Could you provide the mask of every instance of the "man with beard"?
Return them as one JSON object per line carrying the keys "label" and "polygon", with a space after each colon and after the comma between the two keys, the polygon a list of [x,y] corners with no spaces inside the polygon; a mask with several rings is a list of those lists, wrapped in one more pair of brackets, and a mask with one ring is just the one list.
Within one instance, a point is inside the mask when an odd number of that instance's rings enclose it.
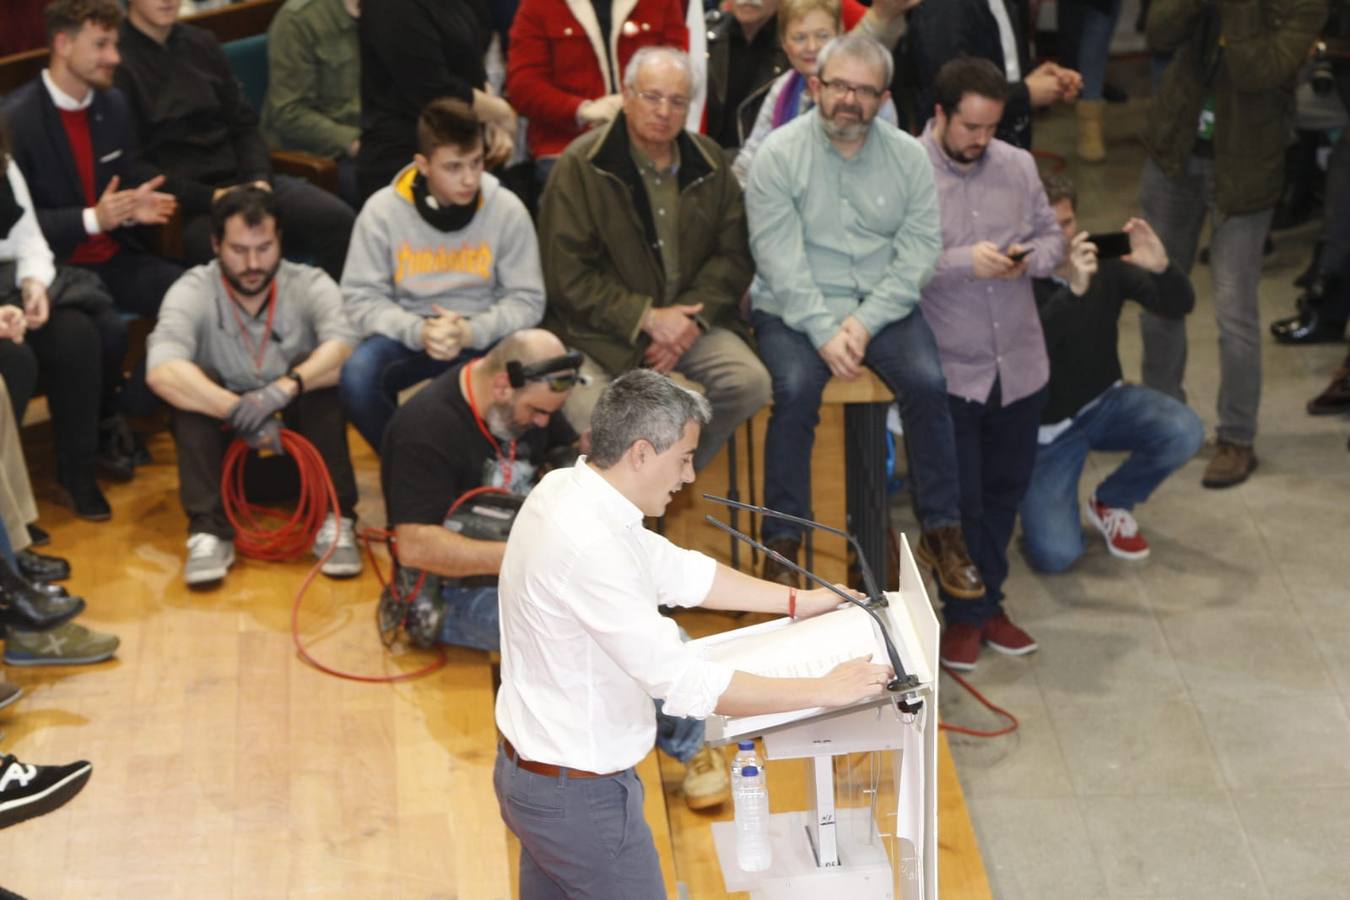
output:
{"label": "man with beard", "polygon": [[[393,530],[399,569],[395,582],[404,592],[416,588],[406,622],[414,643],[459,645],[487,651],[500,649],[498,582],[506,541],[477,539],[459,532],[460,523],[447,519],[448,512],[468,493],[486,487],[526,495],[547,467],[571,465],[578,437],[563,415],[558,415],[578,377],[579,358],[547,330],[526,329],[507,336],[482,358],[462,363],[441,374],[396,411],[389,425],[380,464],[389,527]],[[658,747],[687,766],[682,788],[688,805],[696,809],[717,805],[729,797],[729,782],[721,755],[704,746],[702,722],[662,715],[658,716]]]}
{"label": "man with beard", "polygon": [[[252,185],[232,189],[217,200],[211,213],[215,261],[190,269],[168,292],[147,345],[148,386],[173,407],[173,431],[177,449],[181,501],[189,519],[188,555],[183,576],[193,588],[221,581],[234,560],[233,529],[225,515],[221,495],[222,460],[227,446],[235,436],[252,448],[281,453],[280,431],[283,424],[313,442],[332,477],[340,509],[340,519],[330,515],[315,541],[313,552],[320,557],[333,550],[322,570],[331,577],[359,574],[362,560],[353,538],[357,491],[347,446],[345,422],[336,388],[339,371],[355,342],[336,283],[319,269],[283,260],[276,199],[271,192]],[[250,496],[265,491],[275,496],[295,486],[275,484],[295,471],[280,455],[263,458],[251,453],[244,470]]]}
{"label": "man with beard", "polygon": [[940,586],[946,630],[941,641],[941,662],[957,670],[973,670],[982,643],[1003,654],[1020,655],[1034,651],[1038,644],[1004,614],[1002,585],[1008,573],[1007,551],[1018,509],[1034,469],[1041,412],[1045,402],[1049,365],[1030,278],[1049,278],[1063,258],[1066,246],[1031,154],[994,137],[1010,90],[1002,72],[989,60],[966,57],[946,63],[935,77],[936,111],[922,137],[937,183],[942,225],[942,251],[934,275],[922,292],[922,311],[937,338],[955,433],[960,482],[960,510],[965,539],[987,589],[982,600],[962,602]]}
{"label": "man with beard", "polygon": [[[866,364],[898,397],[912,468],[916,504],[923,533],[918,552],[950,595],[967,599],[981,598],[985,591],[961,535],[955,445],[937,344],[917,304],[941,252],[937,198],[931,169],[919,142],[875,115],[889,97],[892,58],[878,42],[856,33],[831,40],[818,56],[818,74],[809,79],[817,113],[803,115],[770,134],[751,173],[747,204],[757,275],[751,289],[755,333],[773,381],[774,399],[765,445],[765,502],[772,508],[798,516],[810,517],[810,459],[822,394],[829,378],[856,379]],[[763,539],[786,558],[797,558],[802,529],[780,519],[764,520]],[[796,584],[796,577],[785,567],[766,559],[764,578]]]}

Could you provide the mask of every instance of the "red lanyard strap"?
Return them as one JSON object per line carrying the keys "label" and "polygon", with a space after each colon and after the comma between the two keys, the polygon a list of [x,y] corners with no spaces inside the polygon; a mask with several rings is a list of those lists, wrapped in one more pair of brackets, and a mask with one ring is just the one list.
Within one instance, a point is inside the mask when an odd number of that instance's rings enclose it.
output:
{"label": "red lanyard strap", "polygon": [[488,428],[479,410],[474,396],[471,371],[481,360],[473,360],[465,365],[462,371],[462,377],[465,393],[478,428],[492,447],[501,466],[503,475],[503,486],[507,491],[511,489],[512,473],[517,451],[517,440],[511,439],[508,449],[509,455],[504,459],[500,443]]}
{"label": "red lanyard strap", "polygon": [[267,345],[271,339],[276,308],[276,283],[275,278],[270,285],[267,299],[268,313],[263,337],[256,348],[239,312],[239,304],[226,283],[226,292],[229,299],[229,306],[241,338],[246,348],[246,353],[254,358],[256,372],[261,373],[263,358]]}

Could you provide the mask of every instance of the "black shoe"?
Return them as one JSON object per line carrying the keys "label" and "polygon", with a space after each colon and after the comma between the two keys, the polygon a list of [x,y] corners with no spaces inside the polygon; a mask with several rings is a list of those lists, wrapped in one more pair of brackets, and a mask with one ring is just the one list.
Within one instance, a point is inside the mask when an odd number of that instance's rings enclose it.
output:
{"label": "black shoe", "polygon": [[19,572],[28,582],[51,582],[64,580],[70,577],[71,571],[70,563],[63,558],[41,554],[26,549],[15,554]]}
{"label": "black shoe", "polygon": [[1315,279],[1321,274],[1321,261],[1325,246],[1325,241],[1317,240],[1314,246],[1312,255],[1307,267],[1293,282],[1295,286],[1305,290],[1311,288]]}
{"label": "black shoe", "polygon": [[1344,337],[1347,322],[1328,320],[1316,306],[1304,305],[1304,311],[1296,315],[1275,321],[1270,325],[1270,330],[1277,342],[1289,345],[1301,345],[1342,341]]}
{"label": "black shoe", "polygon": [[64,624],[79,615],[87,605],[82,597],[51,597],[25,584],[18,586],[0,588],[0,624],[24,630],[46,631]]}
{"label": "black shoe", "polygon": [[71,506],[77,516],[92,521],[105,521],[111,518],[111,509],[96,481],[91,478],[87,481],[73,482],[61,481],[62,486],[66,489]]}
{"label": "black shoe", "polygon": [[66,588],[58,584],[45,582],[33,582],[29,584],[33,590],[48,597],[55,598],[62,598],[70,596]]}
{"label": "black shoe", "polygon": [[87,782],[92,772],[92,765],[86,760],[60,766],[38,766],[21,763],[13,755],[6,755],[0,759],[0,829],[4,828],[57,809],[77,795]]}
{"label": "black shoe", "polygon": [[98,447],[96,463],[99,472],[105,477],[120,481],[130,481],[134,476],[134,463],[132,457],[135,448],[132,432],[126,420],[120,415],[111,415],[99,422],[98,433]]}
{"label": "black shoe", "polygon": [[49,533],[34,523],[26,525],[32,546],[39,547],[49,544],[51,539]]}

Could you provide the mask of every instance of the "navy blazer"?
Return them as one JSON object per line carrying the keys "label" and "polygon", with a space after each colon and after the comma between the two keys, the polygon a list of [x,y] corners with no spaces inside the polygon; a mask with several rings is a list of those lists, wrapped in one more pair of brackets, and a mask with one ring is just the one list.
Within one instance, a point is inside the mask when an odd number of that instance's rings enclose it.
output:
{"label": "navy blazer", "polygon": [[[12,156],[27,180],[40,227],[58,261],[66,259],[87,236],[82,216],[87,203],[61,116],[40,76],[21,87],[5,99],[2,110],[10,138]],[[119,89],[96,90],[88,111],[94,165],[95,200],[115,174],[120,178],[120,189],[131,188],[154,176],[154,170],[140,158],[128,102]],[[144,250],[144,242],[137,237],[138,228],[116,228],[109,236],[128,246]]]}

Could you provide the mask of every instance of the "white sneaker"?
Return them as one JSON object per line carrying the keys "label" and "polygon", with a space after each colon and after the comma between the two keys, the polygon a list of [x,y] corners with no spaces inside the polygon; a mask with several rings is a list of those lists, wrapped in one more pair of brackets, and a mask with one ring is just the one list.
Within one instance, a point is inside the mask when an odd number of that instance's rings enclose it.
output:
{"label": "white sneaker", "polygon": [[317,534],[312,551],[316,558],[323,558],[331,546],[332,553],[320,569],[326,575],[332,577],[352,577],[360,574],[363,567],[363,560],[354,535],[354,520],[350,518],[337,519],[330,513]]}
{"label": "white sneaker", "polygon": [[188,553],[184,569],[184,579],[189,586],[198,586],[222,580],[233,563],[235,558],[234,547],[232,541],[223,540],[209,533],[193,533],[187,541]]}

